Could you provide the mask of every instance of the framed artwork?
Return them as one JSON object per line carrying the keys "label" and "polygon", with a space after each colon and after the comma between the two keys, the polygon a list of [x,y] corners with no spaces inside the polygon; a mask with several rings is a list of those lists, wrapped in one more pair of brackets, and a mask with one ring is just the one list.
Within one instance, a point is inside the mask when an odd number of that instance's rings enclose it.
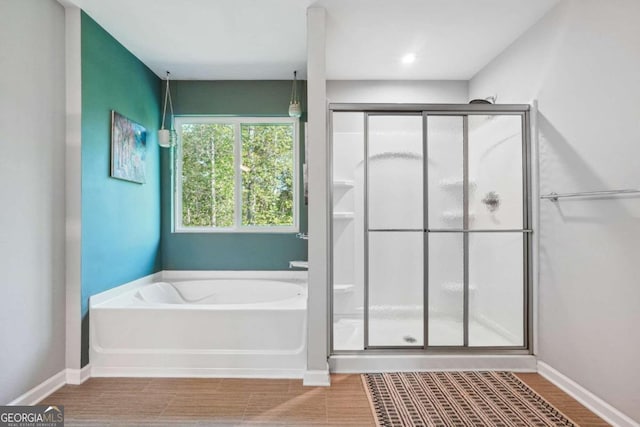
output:
{"label": "framed artwork", "polygon": [[146,152],[146,129],[139,124],[129,119],[115,111],[112,111],[111,145],[111,177],[124,180],[143,184],[146,180],[146,168],[145,164]]}

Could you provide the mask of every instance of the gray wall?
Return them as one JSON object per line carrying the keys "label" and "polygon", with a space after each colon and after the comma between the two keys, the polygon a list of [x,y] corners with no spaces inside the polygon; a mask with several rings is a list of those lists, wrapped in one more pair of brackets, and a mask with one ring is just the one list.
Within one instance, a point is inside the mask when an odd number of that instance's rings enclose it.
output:
{"label": "gray wall", "polygon": [[8,403],[65,368],[65,307],[64,252],[65,227],[64,208],[65,69],[64,8],[54,0],[3,0],[0,4],[0,114],[0,195],[3,202],[0,211],[0,270],[4,275],[0,293],[0,404]]}
{"label": "gray wall", "polygon": [[[499,103],[539,101],[540,167],[540,194],[640,187],[639,163],[640,153],[640,27],[637,23],[640,12],[640,3],[636,0],[565,0],[474,77],[470,83],[470,97],[477,98],[497,94]],[[640,422],[640,371],[637,366],[640,354],[637,326],[640,322],[640,291],[637,268],[640,252],[640,198],[618,198],[566,200],[556,204],[542,199],[540,204],[539,356],[541,360],[636,420]]]}
{"label": "gray wall", "polygon": [[[162,180],[162,267],[166,270],[287,270],[289,260],[307,260],[307,241],[298,239],[295,232],[289,233],[177,233],[172,231],[173,200],[172,195],[172,173],[169,150],[162,150],[163,164],[161,168]],[[170,83],[175,115],[225,115],[286,117],[288,113],[289,98],[291,93],[291,82],[286,80],[274,81],[174,81]],[[304,129],[306,114],[300,119],[299,134],[299,162],[298,179],[302,190],[302,165],[304,161]],[[307,232],[307,210],[301,189],[298,202],[299,232]],[[301,95],[302,110],[306,113],[306,83],[302,81],[297,84]]]}

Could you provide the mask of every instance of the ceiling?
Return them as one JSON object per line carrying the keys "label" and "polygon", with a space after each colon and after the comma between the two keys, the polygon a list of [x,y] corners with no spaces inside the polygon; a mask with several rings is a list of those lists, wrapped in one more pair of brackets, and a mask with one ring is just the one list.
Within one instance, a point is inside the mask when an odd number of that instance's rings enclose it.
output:
{"label": "ceiling", "polygon": [[[261,79],[290,79],[295,69],[303,79],[306,71],[306,9],[310,6],[323,6],[327,12],[327,78],[332,79],[425,79],[468,80],[556,4],[558,0],[215,0],[64,0],[80,7],[157,74],[163,78],[167,69],[174,79],[226,80]],[[400,59],[408,53],[414,53],[417,59],[411,64],[403,64]]]}

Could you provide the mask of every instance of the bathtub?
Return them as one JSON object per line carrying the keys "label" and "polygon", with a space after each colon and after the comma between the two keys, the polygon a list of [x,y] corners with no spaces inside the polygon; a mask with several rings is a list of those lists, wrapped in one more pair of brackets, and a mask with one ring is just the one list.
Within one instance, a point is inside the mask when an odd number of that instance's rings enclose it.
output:
{"label": "bathtub", "polygon": [[307,292],[305,272],[165,272],[149,279],[134,282],[92,297],[90,301],[90,360],[92,376],[150,376],[302,378],[306,365],[306,322]]}

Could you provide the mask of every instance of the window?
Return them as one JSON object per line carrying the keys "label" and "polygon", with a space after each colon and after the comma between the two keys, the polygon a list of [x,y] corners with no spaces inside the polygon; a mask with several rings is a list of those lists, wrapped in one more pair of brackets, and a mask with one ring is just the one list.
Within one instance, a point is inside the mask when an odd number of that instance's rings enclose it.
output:
{"label": "window", "polygon": [[200,117],[179,117],[175,119],[178,136],[175,209],[175,230],[180,232],[298,232],[298,175],[297,170],[298,120],[290,118]]}

